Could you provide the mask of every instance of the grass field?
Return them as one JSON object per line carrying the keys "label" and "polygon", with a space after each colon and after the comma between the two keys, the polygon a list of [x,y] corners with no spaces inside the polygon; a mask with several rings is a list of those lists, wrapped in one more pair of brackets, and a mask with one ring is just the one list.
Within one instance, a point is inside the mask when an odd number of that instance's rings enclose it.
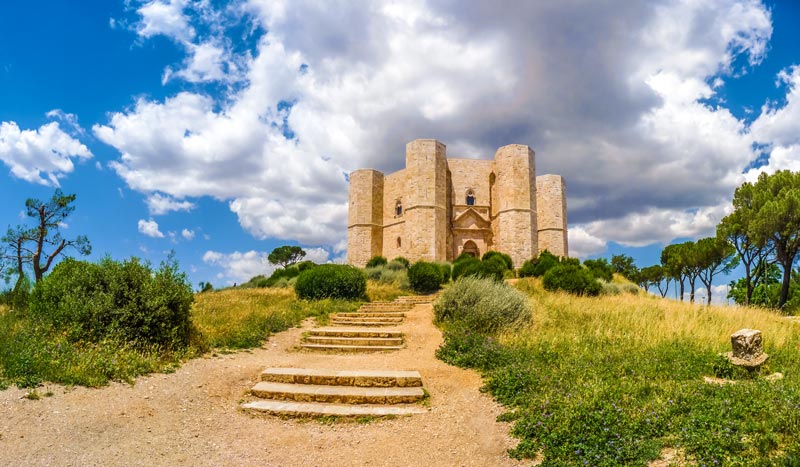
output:
{"label": "grass field", "polygon": [[[12,312],[0,305],[0,389],[14,383],[23,387],[33,387],[46,381],[70,385],[101,386],[112,380],[131,381],[137,376],[149,373],[174,371],[184,360],[198,356],[213,349],[230,350],[258,347],[272,334],[300,324],[303,319],[313,316],[324,323],[330,313],[353,311],[362,303],[339,300],[325,300],[314,302],[298,300],[291,288],[231,289],[197,294],[190,314],[194,328],[189,347],[179,352],[171,352],[161,348],[134,348],[112,341],[89,344],[69,341],[65,334],[31,320],[25,314]],[[389,300],[404,293],[396,287],[369,283],[367,293],[371,300]]]}
{"label": "grass field", "polygon": [[[499,336],[448,335],[439,355],[445,360],[483,370],[487,390],[509,409],[502,419],[514,421],[513,434],[521,440],[512,455],[543,459],[543,465],[644,465],[660,456],[664,449],[672,449],[698,465],[800,465],[800,326],[773,312],[749,308],[691,305],[644,295],[625,294],[587,298],[545,292],[536,279],[520,280],[516,286],[530,296],[534,321],[525,329]],[[782,372],[785,379],[772,383],[730,366],[717,354],[730,350],[730,335],[741,328],[761,329],[770,359],[762,374]],[[704,383],[703,376],[737,377],[736,385],[716,385]]]}

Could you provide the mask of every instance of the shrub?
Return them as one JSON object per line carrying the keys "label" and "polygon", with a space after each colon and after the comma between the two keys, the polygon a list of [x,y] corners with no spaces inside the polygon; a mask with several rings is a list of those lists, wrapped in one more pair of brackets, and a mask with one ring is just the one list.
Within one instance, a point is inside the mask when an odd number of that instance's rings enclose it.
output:
{"label": "shrub", "polygon": [[507,268],[507,262],[501,257],[496,255],[490,257],[482,262],[483,275],[484,277],[491,278],[497,281],[503,281],[505,277],[505,273],[509,271]]}
{"label": "shrub", "polygon": [[462,277],[444,291],[434,305],[435,320],[440,323],[452,323],[458,326],[464,326],[478,333],[490,334],[500,330],[527,325],[531,320],[531,310],[526,297],[523,293],[501,282],[473,277]]}
{"label": "shrub", "polygon": [[308,260],[307,260],[296,263],[294,266],[300,272],[302,272],[306,270],[314,267],[318,265],[312,261]]}
{"label": "shrub", "polygon": [[521,278],[530,277],[534,277],[534,272],[536,265],[536,260],[526,260],[521,267],[518,272],[518,276]]}
{"label": "shrub", "polygon": [[393,260],[388,263],[387,263],[386,267],[390,270],[395,271],[404,270],[408,268],[408,267],[405,263],[395,260]]}
{"label": "shrub", "polygon": [[452,264],[445,262],[438,262],[435,263],[440,270],[442,280],[442,284],[448,283],[451,278],[452,268]]}
{"label": "shrub", "polygon": [[373,280],[378,281],[383,273],[385,269],[383,266],[376,266],[374,267],[368,267],[364,269],[364,272],[368,280]]}
{"label": "shrub", "polygon": [[607,282],[611,282],[613,278],[613,268],[604,257],[592,260],[585,260],[584,264],[596,279],[601,279]]}
{"label": "shrub", "polygon": [[620,285],[620,290],[623,292],[631,294],[636,295],[640,292],[641,289],[635,284],[631,283],[624,283]]}
{"label": "shrub", "polygon": [[264,284],[258,287],[281,287],[282,285],[277,284],[285,284],[290,278],[297,277],[300,273],[300,269],[295,265],[284,268],[276,269],[266,280],[257,282],[257,284]]}
{"label": "shrub", "polygon": [[385,257],[381,256],[375,256],[371,258],[367,262],[366,266],[367,268],[379,266],[383,266],[387,264],[387,260]]}
{"label": "shrub", "polygon": [[548,251],[544,249],[534,261],[534,266],[531,274],[535,277],[539,277],[544,276],[547,271],[559,264],[559,258]]}
{"label": "shrub", "polygon": [[465,256],[463,254],[453,263],[452,274],[452,279],[456,280],[461,277],[472,276],[477,276],[482,277],[484,272],[483,269],[483,263],[479,260],[469,255]]}
{"label": "shrub", "polygon": [[618,295],[622,293],[622,291],[619,286],[620,285],[610,282],[608,282],[603,279],[597,279],[597,282],[600,284],[601,288],[600,294],[605,295]]}
{"label": "shrub", "polygon": [[408,270],[408,275],[409,285],[414,292],[425,294],[435,292],[440,288],[442,281],[442,274],[441,270],[436,264],[422,261],[419,261],[411,266]]}
{"label": "shrub", "polygon": [[509,255],[498,251],[487,251],[481,259],[485,262],[491,258],[496,257],[500,257],[504,262],[507,270],[513,270],[514,267],[512,259]]}
{"label": "shrub", "polygon": [[298,276],[294,287],[298,297],[302,299],[317,300],[328,298],[339,298],[353,300],[364,298],[366,291],[366,275],[359,269],[348,265],[332,264],[324,264],[304,271]]}
{"label": "shrub", "polygon": [[543,279],[543,285],[545,289],[550,291],[561,290],[577,295],[584,295],[595,296],[599,294],[602,288],[600,284],[594,277],[589,270],[573,264],[566,264],[564,265],[559,265],[548,270]]}
{"label": "shrub", "polygon": [[142,263],[135,257],[121,263],[107,258],[98,263],[92,263],[70,259],[63,261],[53,268],[52,272],[36,285],[31,296],[30,312],[33,317],[58,329],[64,330],[71,341],[86,340],[96,342],[109,338],[142,346],[157,345],[172,348],[184,348],[188,344],[190,329],[190,308],[194,298],[193,291],[184,274],[179,272],[174,261],[168,260],[155,271],[146,263]]}
{"label": "shrub", "polygon": [[405,267],[406,268],[410,267],[410,261],[404,257],[397,257],[393,259],[392,262],[395,262],[403,264]]}

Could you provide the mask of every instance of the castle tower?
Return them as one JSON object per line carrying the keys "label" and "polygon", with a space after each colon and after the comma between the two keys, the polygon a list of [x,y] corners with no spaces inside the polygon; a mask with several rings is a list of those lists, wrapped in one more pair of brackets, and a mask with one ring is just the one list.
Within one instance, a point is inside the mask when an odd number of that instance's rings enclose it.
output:
{"label": "castle tower", "polygon": [[445,261],[447,257],[447,240],[448,230],[447,207],[447,166],[445,145],[433,139],[419,139],[408,143],[406,147],[406,191],[407,207],[405,207],[405,230],[407,245],[403,246],[409,260]]}
{"label": "castle tower", "polygon": [[381,255],[383,238],[382,228],[383,222],[383,208],[384,174],[379,171],[371,169],[361,169],[350,173],[349,205],[348,216],[348,263],[362,268],[372,256]]}
{"label": "castle tower", "polygon": [[559,175],[544,175],[536,178],[538,231],[539,252],[546,250],[558,256],[568,256],[567,216],[566,207],[566,190],[563,178]]}
{"label": "castle tower", "polygon": [[536,194],[535,177],[535,154],[527,145],[508,145],[498,149],[495,155],[495,169],[496,179],[494,188],[497,192],[496,236],[493,248],[510,255],[517,269],[525,261],[538,254]]}

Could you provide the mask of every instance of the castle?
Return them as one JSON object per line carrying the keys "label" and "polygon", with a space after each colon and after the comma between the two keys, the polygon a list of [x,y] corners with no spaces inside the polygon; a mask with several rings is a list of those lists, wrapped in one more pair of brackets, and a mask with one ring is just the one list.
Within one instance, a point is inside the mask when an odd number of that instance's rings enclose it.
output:
{"label": "castle", "polygon": [[508,145],[498,149],[493,160],[446,159],[446,145],[431,139],[418,139],[406,145],[406,168],[388,175],[374,169],[359,169],[350,174],[348,225],[348,264],[363,267],[371,257],[380,255],[390,259],[401,256],[410,260],[451,261],[464,252],[479,257],[490,249],[510,254],[516,268],[545,249],[558,256],[568,256],[566,197],[563,178],[558,175],[535,176],[535,153],[526,145]]}

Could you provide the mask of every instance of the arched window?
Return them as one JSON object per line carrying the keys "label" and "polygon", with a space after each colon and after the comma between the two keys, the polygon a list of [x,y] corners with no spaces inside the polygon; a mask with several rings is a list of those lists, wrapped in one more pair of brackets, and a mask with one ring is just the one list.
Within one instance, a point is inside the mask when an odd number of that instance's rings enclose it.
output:
{"label": "arched window", "polygon": [[475,197],[474,193],[472,189],[471,189],[467,191],[466,196],[466,204],[469,206],[473,206],[475,203]]}
{"label": "arched window", "polygon": [[397,199],[395,205],[395,215],[397,216],[401,216],[403,212],[402,204],[401,200]]}
{"label": "arched window", "polygon": [[464,245],[462,249],[462,253],[465,253],[477,258],[480,258],[480,252],[477,246],[474,241],[468,240]]}

